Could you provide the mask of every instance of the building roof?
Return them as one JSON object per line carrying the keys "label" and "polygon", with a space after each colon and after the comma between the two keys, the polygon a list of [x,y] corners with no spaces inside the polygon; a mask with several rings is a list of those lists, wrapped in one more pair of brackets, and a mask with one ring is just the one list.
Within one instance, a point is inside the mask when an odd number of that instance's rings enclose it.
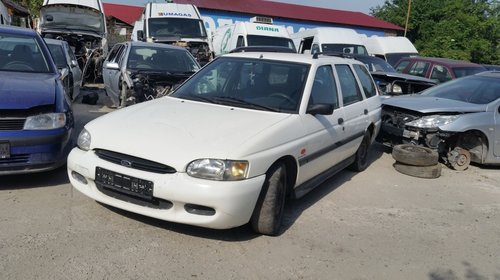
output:
{"label": "building roof", "polygon": [[30,14],[29,10],[26,8],[15,2],[11,0],[0,0],[5,6],[13,10],[15,14],[19,14],[21,16],[29,16]]}
{"label": "building roof", "polygon": [[396,25],[359,12],[346,11],[298,5],[260,0],[246,1],[248,0],[175,0],[175,3],[184,4],[193,4],[199,8],[237,12],[249,14],[262,15],[285,18],[338,24],[380,29],[395,30],[400,31],[405,30],[401,27]]}
{"label": "building roof", "polygon": [[103,3],[104,12],[106,16],[111,16],[118,19],[123,22],[133,26],[135,22],[140,19],[144,7],[141,7],[125,5],[107,3]]}

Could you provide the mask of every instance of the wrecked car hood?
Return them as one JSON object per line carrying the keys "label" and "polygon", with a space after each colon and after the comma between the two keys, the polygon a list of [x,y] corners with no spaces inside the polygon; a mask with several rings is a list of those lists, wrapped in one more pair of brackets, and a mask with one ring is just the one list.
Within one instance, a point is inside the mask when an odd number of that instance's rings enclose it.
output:
{"label": "wrecked car hood", "polygon": [[40,12],[40,27],[43,32],[48,30],[53,31],[58,30],[62,32],[77,33],[83,32],[84,33],[102,36],[106,32],[104,14],[98,10],[89,7],[74,5],[54,4],[56,5],[50,5],[42,6]]}
{"label": "wrecked car hood", "polygon": [[435,85],[437,84],[437,82],[433,80],[427,78],[411,75],[400,73],[394,72],[390,72],[374,71],[376,72],[371,72],[371,75],[375,77],[385,78],[386,77],[391,79],[392,80],[397,80],[412,81],[430,84]]}
{"label": "wrecked car hood", "polygon": [[444,113],[448,112],[453,113],[469,113],[486,111],[487,105],[483,105],[470,103],[448,99],[421,95],[413,95],[409,96],[401,96],[381,100],[384,106],[392,106],[420,112],[425,114],[430,113]]}

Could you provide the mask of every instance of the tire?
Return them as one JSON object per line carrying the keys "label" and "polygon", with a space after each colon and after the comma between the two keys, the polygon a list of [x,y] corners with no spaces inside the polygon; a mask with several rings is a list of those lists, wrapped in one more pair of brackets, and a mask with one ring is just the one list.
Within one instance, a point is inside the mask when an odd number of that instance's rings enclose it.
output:
{"label": "tire", "polygon": [[284,163],[280,163],[272,166],[266,174],[266,180],[264,183],[255,208],[251,218],[251,225],[254,231],[261,234],[274,236],[279,235],[281,227],[283,216],[286,193],[286,167]]}
{"label": "tire", "polygon": [[392,157],[398,162],[408,165],[417,166],[432,166],[438,164],[439,157],[437,152],[429,148],[415,145],[411,144],[401,144],[393,147],[392,153]]}
{"label": "tire", "polygon": [[368,167],[368,153],[371,142],[371,136],[370,132],[367,131],[364,136],[361,143],[356,152],[355,157],[355,162],[350,165],[349,168],[350,169],[355,171],[360,172],[364,170]]}
{"label": "tire", "polygon": [[394,162],[393,166],[397,171],[403,174],[415,177],[422,178],[432,179],[440,177],[441,173],[441,164],[439,163],[435,165],[429,166],[418,166],[408,165],[398,162]]}

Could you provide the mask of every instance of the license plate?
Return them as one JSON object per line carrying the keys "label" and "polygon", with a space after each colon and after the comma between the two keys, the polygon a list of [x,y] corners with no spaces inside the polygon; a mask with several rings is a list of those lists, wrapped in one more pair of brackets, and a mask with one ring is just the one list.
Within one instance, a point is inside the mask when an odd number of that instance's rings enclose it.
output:
{"label": "license plate", "polygon": [[96,183],[101,184],[103,187],[117,191],[122,193],[147,199],[152,199],[153,195],[153,182],[151,181],[145,180],[108,170],[103,168],[97,167],[96,170],[96,177],[95,179]]}
{"label": "license plate", "polygon": [[5,143],[0,143],[0,159],[5,159],[10,158],[10,145],[11,144],[3,142]]}

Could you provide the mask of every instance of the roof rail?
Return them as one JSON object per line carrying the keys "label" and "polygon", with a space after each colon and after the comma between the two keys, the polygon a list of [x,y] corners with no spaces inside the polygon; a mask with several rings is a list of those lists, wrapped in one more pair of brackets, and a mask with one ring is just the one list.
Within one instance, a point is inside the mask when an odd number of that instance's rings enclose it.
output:
{"label": "roof rail", "polygon": [[341,52],[329,51],[331,52],[317,52],[313,54],[313,59],[317,59],[319,55],[331,56],[335,56],[338,57],[354,59],[354,57],[353,55],[349,53],[345,53]]}

